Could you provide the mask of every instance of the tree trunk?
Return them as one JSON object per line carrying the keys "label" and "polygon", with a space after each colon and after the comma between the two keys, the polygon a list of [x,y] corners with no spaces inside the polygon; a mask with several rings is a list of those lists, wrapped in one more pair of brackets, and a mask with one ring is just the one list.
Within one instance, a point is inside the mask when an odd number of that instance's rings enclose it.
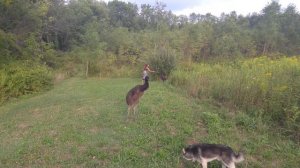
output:
{"label": "tree trunk", "polygon": [[261,54],[265,55],[267,48],[267,43],[264,43],[263,53]]}
{"label": "tree trunk", "polygon": [[88,77],[89,65],[89,61],[87,61],[86,64],[86,70],[85,77],[87,78]]}

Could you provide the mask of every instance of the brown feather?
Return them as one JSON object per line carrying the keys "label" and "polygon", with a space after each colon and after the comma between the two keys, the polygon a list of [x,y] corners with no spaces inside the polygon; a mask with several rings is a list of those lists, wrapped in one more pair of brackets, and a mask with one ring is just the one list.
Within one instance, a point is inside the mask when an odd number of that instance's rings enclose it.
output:
{"label": "brown feather", "polygon": [[138,85],[131,89],[127,94],[126,98],[126,102],[128,106],[132,106],[138,104],[139,100],[143,95],[145,90],[147,90],[149,86],[148,80],[150,79],[147,77],[146,76],[145,81],[143,85]]}

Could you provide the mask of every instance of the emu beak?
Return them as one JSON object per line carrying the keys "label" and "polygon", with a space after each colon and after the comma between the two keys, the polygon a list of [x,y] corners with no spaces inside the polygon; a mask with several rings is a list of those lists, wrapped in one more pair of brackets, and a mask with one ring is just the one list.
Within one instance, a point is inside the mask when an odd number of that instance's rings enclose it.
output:
{"label": "emu beak", "polygon": [[186,152],[184,148],[182,150],[183,154],[187,153]]}

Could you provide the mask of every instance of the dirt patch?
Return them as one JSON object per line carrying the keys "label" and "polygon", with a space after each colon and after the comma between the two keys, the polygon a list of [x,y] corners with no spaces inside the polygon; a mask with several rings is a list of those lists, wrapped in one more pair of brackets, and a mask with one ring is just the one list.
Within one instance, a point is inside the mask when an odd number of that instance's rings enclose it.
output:
{"label": "dirt patch", "polygon": [[57,137],[58,135],[58,134],[57,130],[51,130],[49,133],[50,136],[53,137]]}
{"label": "dirt patch", "polygon": [[41,118],[43,116],[40,108],[36,108],[31,111],[33,117],[37,119]]}
{"label": "dirt patch", "polygon": [[86,146],[78,146],[78,152],[83,153],[87,151],[87,150]]}
{"label": "dirt patch", "polygon": [[101,129],[98,127],[92,127],[94,128],[90,128],[89,131],[90,132],[93,134],[97,134],[100,133]]}
{"label": "dirt patch", "polygon": [[117,144],[112,145],[114,146],[109,145],[111,146],[104,146],[99,149],[102,151],[108,153],[108,154],[113,155],[117,153],[119,153],[121,147]]}
{"label": "dirt patch", "polygon": [[96,115],[97,114],[95,110],[88,106],[82,106],[77,108],[76,108],[75,112],[76,116],[80,117],[84,117],[92,115]]}
{"label": "dirt patch", "polygon": [[61,81],[65,80],[67,75],[66,74],[66,73],[59,72],[61,73],[56,73],[54,77],[54,84],[60,83]]}
{"label": "dirt patch", "polygon": [[177,133],[176,129],[171,123],[167,122],[166,125],[167,130],[170,132],[172,136],[175,136]]}
{"label": "dirt patch", "polygon": [[18,129],[22,129],[23,130],[28,128],[29,127],[31,126],[27,123],[20,123],[17,127]]}
{"label": "dirt patch", "polygon": [[196,128],[191,137],[189,137],[185,139],[185,144],[189,145],[197,143],[201,143],[200,140],[201,139],[204,137],[208,136],[208,133],[206,128],[204,124],[200,121],[199,120],[196,124]]}

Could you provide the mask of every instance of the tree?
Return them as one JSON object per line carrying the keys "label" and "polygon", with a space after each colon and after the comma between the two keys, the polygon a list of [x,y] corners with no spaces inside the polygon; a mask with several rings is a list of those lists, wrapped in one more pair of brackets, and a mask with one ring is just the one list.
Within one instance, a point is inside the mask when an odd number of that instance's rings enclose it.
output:
{"label": "tree", "polygon": [[155,18],[154,10],[151,5],[147,4],[142,4],[141,6],[141,10],[140,14],[141,22],[139,22],[143,25],[141,27],[145,28],[149,28],[154,25],[154,16]]}
{"label": "tree", "polygon": [[299,55],[300,53],[300,15],[297,13],[296,8],[294,5],[289,5],[285,10],[281,17],[280,22],[281,27],[280,28],[281,33],[284,35],[284,44],[280,46],[280,51],[287,54],[288,55]]}
{"label": "tree", "polygon": [[25,37],[29,35],[31,31],[32,32],[35,32],[40,30],[42,25],[43,20],[42,20],[45,16],[48,10],[49,6],[47,0],[36,1],[28,0],[1,0],[0,3],[0,29],[5,30],[3,31],[14,33]]}
{"label": "tree", "polygon": [[129,29],[129,30],[133,30],[137,29],[136,24],[138,13],[138,9],[137,5],[134,4],[129,2],[127,3],[120,1],[115,0],[113,1],[108,2],[109,15],[110,19],[110,24],[114,26],[115,27],[125,27]]}
{"label": "tree", "polygon": [[229,14],[222,14],[220,18],[220,20],[215,26],[215,35],[214,33],[215,38],[213,44],[213,49],[212,54],[215,56],[229,57],[244,56],[249,56],[255,54],[255,50],[254,41],[251,36],[253,36],[252,35],[248,28],[249,26],[249,22],[245,21],[245,19],[241,16],[237,16],[236,11],[235,13],[234,11]]}
{"label": "tree", "polygon": [[282,39],[282,35],[279,30],[280,30],[280,24],[279,20],[280,12],[280,6],[277,2],[273,1],[262,10],[262,14],[257,24],[255,29],[256,29],[255,33],[256,37],[256,42],[258,46],[258,52],[264,55],[269,53],[276,52],[279,46]]}

